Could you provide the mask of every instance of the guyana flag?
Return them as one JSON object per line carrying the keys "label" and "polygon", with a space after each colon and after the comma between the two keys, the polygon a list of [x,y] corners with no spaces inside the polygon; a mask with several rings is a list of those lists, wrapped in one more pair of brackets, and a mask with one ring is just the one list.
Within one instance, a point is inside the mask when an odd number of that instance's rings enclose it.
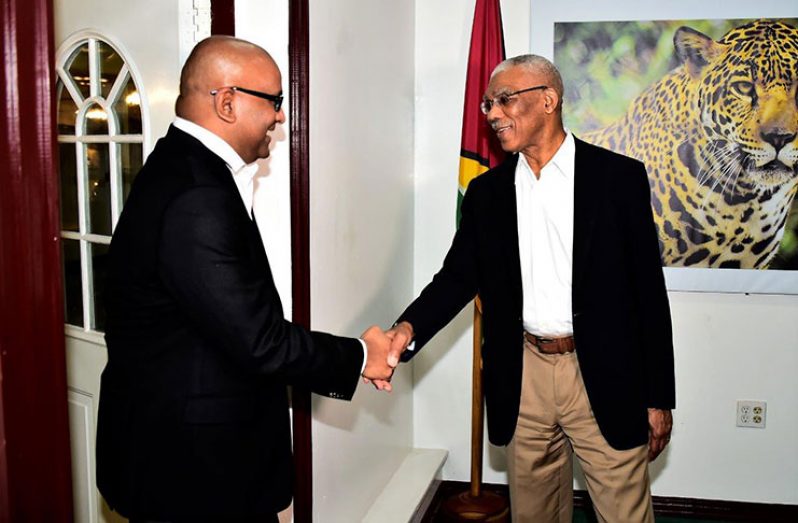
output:
{"label": "guyana flag", "polygon": [[476,4],[471,38],[466,80],[459,168],[459,181],[457,211],[457,224],[460,220],[460,204],[470,181],[500,163],[503,158],[503,152],[479,107],[489,81],[491,72],[505,57],[502,23],[499,0],[476,0]]}

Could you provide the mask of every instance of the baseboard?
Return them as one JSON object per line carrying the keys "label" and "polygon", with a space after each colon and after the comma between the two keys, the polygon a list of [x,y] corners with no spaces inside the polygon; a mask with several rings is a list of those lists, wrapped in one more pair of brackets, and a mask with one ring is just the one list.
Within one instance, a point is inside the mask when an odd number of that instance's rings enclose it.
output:
{"label": "baseboard", "polygon": [[[758,503],[690,498],[653,496],[653,504],[656,515],[663,516],[705,519],[727,522],[773,523],[798,521],[798,505]],[[449,481],[442,481],[438,487],[438,493],[444,492],[466,491],[469,487],[469,482]],[[578,508],[591,509],[592,505],[587,491],[577,490],[574,494],[574,505]],[[508,485],[494,484],[485,484],[484,489],[509,495]],[[436,500],[430,504],[435,505]]]}
{"label": "baseboard", "polygon": [[[759,503],[693,498],[653,496],[652,500],[655,514],[661,516],[687,517],[701,519],[709,519],[727,522],[750,522],[754,523],[771,522],[791,522],[798,521],[798,505]],[[575,491],[574,496],[575,506],[590,508],[592,504],[587,491]]]}

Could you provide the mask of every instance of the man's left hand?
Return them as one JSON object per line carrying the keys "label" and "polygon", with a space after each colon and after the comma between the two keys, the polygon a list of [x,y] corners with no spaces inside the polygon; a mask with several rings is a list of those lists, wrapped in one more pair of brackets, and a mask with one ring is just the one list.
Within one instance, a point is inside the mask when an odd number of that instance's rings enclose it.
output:
{"label": "man's left hand", "polygon": [[648,408],[648,415],[649,428],[648,457],[649,461],[654,461],[667,445],[670,440],[672,428],[672,415],[671,410],[667,410],[652,408]]}

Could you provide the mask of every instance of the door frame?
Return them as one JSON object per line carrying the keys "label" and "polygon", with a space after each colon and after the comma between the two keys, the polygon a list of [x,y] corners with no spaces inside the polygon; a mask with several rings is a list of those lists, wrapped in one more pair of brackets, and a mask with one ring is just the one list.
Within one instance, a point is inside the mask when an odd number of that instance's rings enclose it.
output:
{"label": "door frame", "polygon": [[4,113],[0,121],[0,244],[0,317],[4,318],[0,325],[0,522],[20,520],[57,521],[72,513],[71,471],[68,420],[59,201],[56,137],[53,7],[51,0],[4,0],[0,6],[0,24],[3,36],[0,48],[5,61],[0,80],[0,97],[4,102]]}
{"label": "door frame", "polygon": [[[292,287],[293,321],[308,329],[311,327],[311,314],[309,233],[310,229],[309,128],[309,0],[289,0],[289,87],[290,113],[290,184],[292,243]],[[312,419],[310,391],[307,387],[292,387],[293,448],[295,473],[294,486],[294,523],[311,523],[313,514]]]}

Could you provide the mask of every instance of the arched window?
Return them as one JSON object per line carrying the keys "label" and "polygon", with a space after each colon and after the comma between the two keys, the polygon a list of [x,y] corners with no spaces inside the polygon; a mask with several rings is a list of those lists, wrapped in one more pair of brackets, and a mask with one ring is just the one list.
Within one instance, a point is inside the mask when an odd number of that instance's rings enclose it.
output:
{"label": "arched window", "polygon": [[143,114],[139,89],[131,71],[130,63],[114,45],[97,35],[72,40],[60,51],[56,61],[57,81],[57,120],[61,181],[62,238],[63,248],[66,323],[91,331],[103,331],[104,317],[101,301],[106,273],[107,252],[112,233],[135,176],[143,163]]}

